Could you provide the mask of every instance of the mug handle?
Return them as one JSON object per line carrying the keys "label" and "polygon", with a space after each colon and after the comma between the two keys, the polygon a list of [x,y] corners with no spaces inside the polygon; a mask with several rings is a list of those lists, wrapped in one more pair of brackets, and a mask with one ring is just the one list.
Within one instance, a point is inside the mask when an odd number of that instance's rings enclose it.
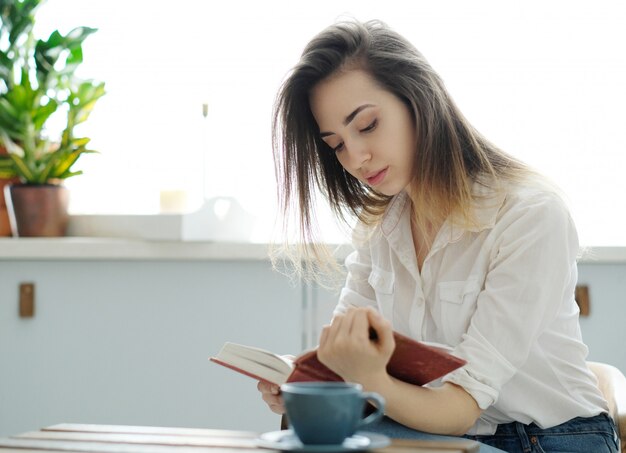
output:
{"label": "mug handle", "polygon": [[363,427],[377,421],[383,417],[384,413],[385,405],[385,401],[383,397],[377,393],[371,392],[362,392],[362,398],[366,400],[373,400],[375,409],[375,411],[360,421],[359,428]]}

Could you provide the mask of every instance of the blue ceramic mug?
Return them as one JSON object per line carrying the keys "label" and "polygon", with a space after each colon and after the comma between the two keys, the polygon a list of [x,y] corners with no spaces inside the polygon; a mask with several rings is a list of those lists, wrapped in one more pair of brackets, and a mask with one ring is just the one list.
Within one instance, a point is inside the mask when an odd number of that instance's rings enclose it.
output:
{"label": "blue ceramic mug", "polygon": [[[361,384],[341,382],[299,382],[283,384],[281,390],[289,423],[303,444],[316,444],[339,445],[358,430],[380,419],[384,413],[384,399],[378,394],[370,392],[363,392]],[[366,401],[373,401],[376,411],[364,418],[364,410]]]}

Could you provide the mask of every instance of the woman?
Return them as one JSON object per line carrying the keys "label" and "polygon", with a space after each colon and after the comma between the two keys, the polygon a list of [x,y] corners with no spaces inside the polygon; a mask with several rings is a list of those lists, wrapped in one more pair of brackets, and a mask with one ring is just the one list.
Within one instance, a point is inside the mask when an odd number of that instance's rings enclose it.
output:
{"label": "woman", "polygon": [[[318,269],[321,253],[313,238],[314,225],[313,190],[318,188],[341,219],[353,214],[359,220],[353,235],[355,250],[346,260],[348,275],[331,325],[323,329],[318,352],[320,360],[347,381],[360,382],[365,389],[385,396],[387,421],[379,429],[398,437],[410,437],[417,432],[466,436],[507,451],[616,452],[617,440],[607,406],[585,361],[587,350],[581,339],[574,293],[577,277],[578,236],[568,210],[554,189],[527,166],[498,149],[475,130],[456,107],[440,78],[412,45],[379,21],[338,23],[323,31],[310,42],[277,97],[274,143],[284,211],[297,204],[305,256]],[[384,369],[394,347],[392,329],[419,340],[448,344],[468,365],[444,377],[442,386],[416,387],[393,379]],[[259,383],[263,398],[275,412],[284,412],[278,388]],[[378,342],[368,341],[369,328],[377,330]]]}

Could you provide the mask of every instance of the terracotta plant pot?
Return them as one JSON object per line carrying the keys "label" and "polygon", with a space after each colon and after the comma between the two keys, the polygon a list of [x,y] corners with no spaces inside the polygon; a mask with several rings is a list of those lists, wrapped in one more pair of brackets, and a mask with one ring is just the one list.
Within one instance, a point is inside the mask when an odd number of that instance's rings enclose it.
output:
{"label": "terracotta plant pot", "polygon": [[5,186],[5,193],[12,233],[16,237],[52,237],[65,236],[69,218],[68,212],[69,198],[69,190],[63,186],[49,185],[31,185],[13,184]]}

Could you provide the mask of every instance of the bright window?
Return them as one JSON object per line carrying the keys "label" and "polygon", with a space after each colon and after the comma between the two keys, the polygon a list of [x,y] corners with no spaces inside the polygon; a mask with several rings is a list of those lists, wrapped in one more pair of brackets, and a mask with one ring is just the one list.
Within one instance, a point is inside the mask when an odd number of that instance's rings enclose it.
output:
{"label": "bright window", "polygon": [[[275,188],[270,142],[271,107],[278,86],[308,40],[321,29],[346,14],[361,20],[380,18],[410,39],[442,76],[458,104],[474,125],[495,143],[552,177],[567,192],[583,245],[626,245],[626,217],[622,197],[626,192],[626,117],[623,113],[626,102],[626,8],[621,1],[536,1],[514,2],[490,1],[352,1],[322,0],[314,2],[248,0],[236,2],[137,0],[49,0],[40,10],[35,34],[41,38],[57,28],[64,33],[78,24],[100,28],[84,45],[85,61],[78,74],[106,81],[108,91],[83,129],[101,155],[83,157],[78,165],[86,173],[67,182],[72,191],[73,213],[156,213],[159,209],[159,193],[164,190],[186,190],[195,203],[204,196],[233,196],[257,219],[253,241],[267,241],[276,217]],[[208,116],[202,117],[202,103],[208,103]]]}

